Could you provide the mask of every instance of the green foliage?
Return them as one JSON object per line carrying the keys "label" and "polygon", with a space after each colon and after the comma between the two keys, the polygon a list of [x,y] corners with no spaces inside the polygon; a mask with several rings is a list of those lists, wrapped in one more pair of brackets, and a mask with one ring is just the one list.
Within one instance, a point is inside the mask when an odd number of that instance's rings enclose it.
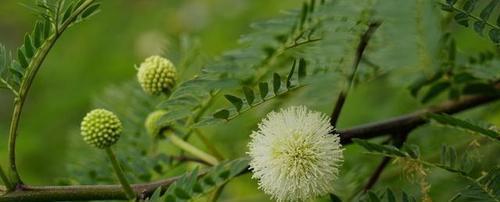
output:
{"label": "green foliage", "polygon": [[175,201],[179,202],[184,201],[191,201],[191,200],[209,193],[213,191],[217,188],[225,184],[233,178],[239,175],[243,171],[248,168],[248,159],[242,158],[231,161],[224,162],[204,172],[196,169],[182,176],[171,185],[168,188],[162,196],[160,196],[159,190],[155,191],[155,194],[147,201],[156,202],[164,201],[167,202]]}
{"label": "green foliage", "polygon": [[7,74],[12,74],[12,70],[9,68],[11,64],[10,64],[12,60],[11,55],[1,43],[0,46],[0,80],[1,84],[0,87],[9,89],[13,92],[16,92],[14,87],[10,85],[13,82],[8,80],[12,79],[17,77],[15,77],[10,76]]}
{"label": "green foliage", "polygon": [[431,114],[430,113],[429,118],[443,125],[452,127],[468,131],[469,132],[478,134],[489,138],[497,142],[497,144],[500,140],[500,133],[496,131],[476,124],[447,115],[443,114]]}
{"label": "green foliage", "polygon": [[454,201],[460,198],[466,201],[476,202],[483,201],[496,201],[496,202],[500,201],[500,191],[498,188],[500,185],[500,168],[496,168],[496,169],[484,174],[480,177],[476,179],[471,179],[474,183],[466,187],[458,192],[450,201]]}
{"label": "green foliage", "polygon": [[[469,27],[472,22],[473,26],[473,30],[479,34],[488,33],[489,39],[496,44],[500,44],[500,15],[495,24],[489,21],[491,15],[498,5],[500,1],[494,0],[490,0],[488,4],[482,8],[480,8],[479,1],[475,0],[464,0],[462,3],[462,7],[458,6],[457,0],[448,0],[444,3],[440,2],[444,11],[452,12],[454,16],[453,18],[457,23],[466,27]],[[475,15],[476,11],[480,13],[479,17]]]}
{"label": "green foliage", "polygon": [[454,40],[449,34],[445,34],[442,40],[444,51],[444,58],[441,62],[442,67],[431,75],[419,75],[408,88],[413,97],[420,97],[421,103],[426,103],[446,93],[449,99],[457,99],[463,95],[476,95],[474,94],[497,95],[500,91],[493,86],[500,78],[500,68],[498,68],[499,61],[496,53],[490,52],[481,53],[476,57],[470,57],[468,61],[456,61],[455,56],[456,49]]}
{"label": "green foliage", "polygon": [[[333,34],[344,30],[331,28],[332,20],[338,15],[328,11],[335,6],[334,2],[315,3],[314,1],[304,3],[302,10],[289,12],[284,15],[268,21],[253,24],[254,32],[243,36],[241,40],[245,48],[229,51],[216,61],[204,67],[201,74],[194,78],[184,81],[175,89],[170,97],[161,103],[159,107],[168,111],[176,111],[165,115],[164,122],[170,122],[185,119],[191,119],[198,126],[221,122],[217,119],[231,120],[242,112],[278,96],[298,88],[295,83],[299,80],[304,80],[306,75],[306,61],[323,61],[330,56],[314,54],[304,54],[308,48],[321,49],[332,43],[322,41]],[[209,106],[222,90],[224,97],[234,106],[235,112],[226,109],[218,110],[210,116],[202,116]],[[294,58],[302,58],[292,65],[292,71],[286,76],[287,80],[283,83],[284,74],[277,72],[288,66],[289,61]],[[249,90],[259,85],[260,101],[256,100]],[[241,98],[233,93],[224,93],[244,88],[245,99]],[[365,21],[357,24],[344,25],[353,29],[364,26]],[[319,65],[309,69],[312,72],[319,73]],[[296,70],[298,74],[298,79],[291,78]],[[263,81],[268,77],[273,77],[269,83]],[[274,96],[269,96],[267,92],[272,92]],[[353,31],[348,29],[350,37]]]}
{"label": "green foliage", "polygon": [[11,59],[10,53],[6,51],[4,46],[0,44],[0,56],[1,60],[0,69],[0,79],[4,85],[10,89],[14,94],[18,95],[22,84],[25,85],[34,75],[37,69],[41,64],[52,45],[66,28],[87,19],[97,12],[100,4],[91,0],[87,0],[71,1],[71,3],[67,3],[63,0],[57,1],[45,1],[39,0],[36,7],[32,8],[40,17],[35,24],[33,31],[24,35],[24,44],[17,49],[15,60]]}
{"label": "green foliage", "polygon": [[245,112],[266,102],[272,99],[289,93],[306,85],[302,83],[301,85],[300,80],[304,79],[306,70],[306,64],[304,60],[300,59],[298,63],[299,68],[298,68],[302,75],[303,76],[299,75],[294,78],[295,73],[296,69],[296,60],[293,61],[292,67],[286,79],[286,88],[281,88],[282,82],[282,76],[276,73],[273,74],[273,78],[271,82],[273,87],[273,94],[268,95],[269,90],[270,91],[268,82],[263,82],[259,83],[260,100],[255,100],[254,90],[249,87],[244,86],[242,89],[245,98],[241,98],[233,95],[224,95],[227,100],[234,106],[235,112],[231,113],[231,109],[222,109],[213,114],[213,118],[206,118],[199,122],[196,126],[200,127],[206,124],[212,124],[218,120],[216,119],[224,119],[228,121],[233,119]]}
{"label": "green foliage", "polygon": [[388,188],[385,192],[381,192],[377,193],[377,192],[369,191],[365,194],[363,196],[359,201],[362,202],[410,202],[417,202],[416,198],[407,193],[403,191],[402,190],[401,195],[400,197],[395,194],[392,190]]}
{"label": "green foliage", "polygon": [[407,147],[403,150],[390,146],[376,144],[365,140],[355,139],[354,142],[367,150],[371,153],[391,157],[409,159],[423,165],[442,169],[455,174],[467,180],[471,185],[460,191],[454,198],[462,197],[475,201],[500,201],[500,196],[497,188],[500,181],[499,177],[500,177],[499,169],[495,168],[486,174],[476,178],[470,173],[471,168],[474,164],[466,153],[459,159],[456,151],[454,148],[447,146],[443,146],[440,163],[433,163],[421,159],[417,147]]}

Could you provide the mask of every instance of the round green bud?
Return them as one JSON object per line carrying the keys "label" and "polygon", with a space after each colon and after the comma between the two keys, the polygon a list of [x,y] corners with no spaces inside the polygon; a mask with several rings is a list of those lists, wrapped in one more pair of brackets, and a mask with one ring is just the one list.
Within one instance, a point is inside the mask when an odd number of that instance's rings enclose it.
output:
{"label": "round green bud", "polygon": [[147,58],[144,62],[140,64],[137,75],[138,80],[143,90],[147,93],[151,95],[157,95],[163,92],[168,93],[171,91],[175,84],[176,70],[173,64],[169,60],[159,56],[152,56]]}
{"label": "round green bud", "polygon": [[96,109],[86,114],[81,123],[81,134],[85,142],[100,149],[107,148],[116,143],[119,139],[120,135],[122,131],[122,124],[118,117],[114,113],[104,109]]}
{"label": "round green bud", "polygon": [[168,128],[168,124],[163,124],[162,126],[159,122],[159,121],[161,118],[163,116],[168,112],[164,110],[157,110],[149,114],[145,121],[145,127],[148,133],[149,134],[154,137],[157,137],[164,129]]}

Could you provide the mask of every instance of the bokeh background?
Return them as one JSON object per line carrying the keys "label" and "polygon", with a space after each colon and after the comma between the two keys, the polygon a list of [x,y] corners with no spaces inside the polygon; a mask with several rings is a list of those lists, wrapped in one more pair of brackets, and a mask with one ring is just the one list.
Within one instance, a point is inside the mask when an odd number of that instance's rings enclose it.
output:
{"label": "bokeh background", "polygon": [[[299,7],[302,2],[297,0],[288,1],[240,0],[119,0],[102,2],[101,12],[88,21],[73,27],[62,37],[48,57],[35,81],[24,110],[19,132],[18,149],[18,166],[25,181],[30,184],[52,184],[56,178],[67,177],[66,166],[72,159],[71,154],[76,150],[69,143],[77,133],[81,118],[90,109],[93,98],[102,93],[107,86],[128,81],[135,77],[134,65],[139,63],[147,56],[161,53],[168,56],[171,50],[166,49],[173,38],[188,37],[198,42],[203,53],[209,58],[220,54],[224,51],[237,46],[239,36],[249,31],[249,23],[277,15],[283,10]],[[346,127],[409,112],[422,107],[416,99],[412,98],[407,89],[389,82],[384,77],[359,85],[350,95],[339,126]],[[0,41],[12,51],[21,43],[24,33],[31,30],[36,16],[21,4],[32,4],[33,1],[4,0],[0,1]],[[475,139],[469,135],[433,126],[426,126],[416,131],[410,137],[409,142],[421,145],[423,155],[435,155],[432,151],[438,151],[442,141],[464,145]],[[233,157],[243,154],[247,135],[256,125],[240,119],[225,129],[214,130],[209,136],[218,141],[216,145]],[[349,181],[370,172],[380,159],[361,155],[358,147],[350,146],[346,155],[352,154],[352,159],[346,159],[343,180]],[[228,186],[222,201],[267,201],[267,197],[257,191],[255,183],[247,177],[235,182],[235,186]],[[0,91],[0,156],[0,164],[7,165],[7,133],[12,107],[12,96],[6,91]],[[463,52],[472,52],[491,48],[487,41],[468,30],[457,28],[458,35],[462,41],[459,45]],[[438,172],[431,177],[432,187],[431,194],[437,198],[449,198],[449,194],[441,195],[439,190],[461,188],[455,185],[458,181],[449,181],[449,174]],[[463,116],[478,117],[495,125],[500,126],[499,103],[484,108],[473,110]],[[318,104],[313,108],[329,113],[333,106],[334,94],[323,88],[317,95]],[[399,167],[393,165],[379,186],[393,186],[400,187],[404,180],[399,174]],[[485,152],[479,158],[486,162],[499,162],[492,154],[500,151],[496,147],[485,147]],[[406,189],[417,190],[418,185],[407,185]],[[235,137],[221,137],[216,134],[231,134]],[[351,187],[338,187],[342,190]],[[245,117],[253,120],[257,117]],[[349,185],[356,182],[345,182]]]}

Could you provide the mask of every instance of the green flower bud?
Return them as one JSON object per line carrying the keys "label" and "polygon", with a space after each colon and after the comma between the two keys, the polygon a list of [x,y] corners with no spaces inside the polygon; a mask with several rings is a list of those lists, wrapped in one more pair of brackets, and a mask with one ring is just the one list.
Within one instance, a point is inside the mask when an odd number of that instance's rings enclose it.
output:
{"label": "green flower bud", "polygon": [[157,95],[163,92],[168,93],[171,91],[175,84],[176,70],[173,64],[169,60],[159,56],[151,56],[144,61],[140,66],[138,70],[137,77],[139,82],[141,86],[145,92],[151,95]]}
{"label": "green flower bud", "polygon": [[118,140],[122,131],[122,125],[120,120],[114,113],[107,110],[101,109],[96,109],[86,114],[81,123],[81,134],[85,142],[100,149],[107,148],[116,143]]}
{"label": "green flower bud", "polygon": [[162,119],[160,118],[168,112],[164,110],[158,110],[149,114],[145,121],[145,127],[148,133],[149,134],[154,137],[156,137],[160,134],[162,130],[167,128],[168,126],[168,124],[159,125],[159,120]]}

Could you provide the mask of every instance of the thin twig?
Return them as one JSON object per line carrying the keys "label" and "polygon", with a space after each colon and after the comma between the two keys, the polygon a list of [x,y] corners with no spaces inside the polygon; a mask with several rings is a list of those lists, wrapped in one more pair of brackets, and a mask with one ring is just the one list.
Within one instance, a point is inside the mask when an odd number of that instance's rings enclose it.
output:
{"label": "thin twig", "polygon": [[[380,164],[379,164],[374,172],[369,179],[362,192],[366,192],[372,188],[376,183],[380,177],[380,176],[390,161],[392,159],[389,157],[383,157],[383,158]],[[404,131],[401,133],[397,135],[393,136],[394,143],[392,144],[396,147],[399,148],[403,145],[406,140],[409,133],[412,129],[407,130],[409,131]]]}
{"label": "thin twig", "polygon": [[334,127],[336,126],[339,117],[347,97],[348,93],[354,82],[357,70],[358,70],[359,64],[363,56],[363,54],[373,34],[381,24],[381,22],[374,22],[369,24],[368,29],[361,35],[360,40],[357,47],[355,56],[352,68],[352,72],[349,77],[349,82],[346,88],[342,91],[340,93],[338,97],[333,111],[330,117],[330,124]]}

